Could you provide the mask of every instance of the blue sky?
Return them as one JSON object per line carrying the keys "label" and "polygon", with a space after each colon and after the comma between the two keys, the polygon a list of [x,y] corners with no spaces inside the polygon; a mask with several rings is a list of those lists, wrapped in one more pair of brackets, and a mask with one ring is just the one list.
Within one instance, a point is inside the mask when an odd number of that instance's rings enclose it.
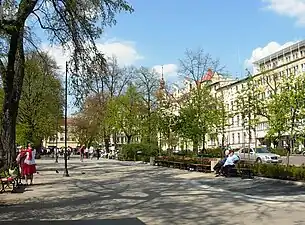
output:
{"label": "blue sky", "polygon": [[132,14],[121,14],[117,16],[118,24],[114,27],[106,29],[106,38],[115,38],[116,41],[128,42],[132,42],[133,46],[141,57],[137,60],[135,60],[135,64],[151,67],[156,65],[169,64],[178,64],[178,59],[183,57],[185,49],[195,49],[199,47],[203,48],[206,52],[211,53],[215,58],[219,58],[230,74],[235,77],[240,75],[244,69],[245,64],[245,60],[250,58],[254,49],[265,46],[271,42],[276,42],[281,45],[287,42],[299,40],[303,39],[305,28],[302,23],[302,14],[298,12],[291,14],[291,7],[305,6],[304,0],[193,0],[156,0],[152,1],[134,0],[129,0],[136,11]]}
{"label": "blue sky", "polygon": [[[240,78],[244,73],[246,66],[251,68],[251,63],[296,41],[304,39],[305,27],[305,0],[156,0],[152,1],[144,0],[129,0],[135,10],[133,14],[117,14],[117,26],[106,28],[103,36],[97,43],[98,48],[108,56],[116,55],[120,64],[152,67],[161,73],[161,65],[164,65],[165,79],[174,81],[178,79],[177,71],[179,67],[179,59],[183,59],[185,50],[202,48],[208,53],[212,54],[215,58],[219,58],[221,63],[232,77]],[[63,67],[68,56],[63,54],[60,47],[51,47],[44,44],[44,48],[50,52],[57,61],[59,65]]]}

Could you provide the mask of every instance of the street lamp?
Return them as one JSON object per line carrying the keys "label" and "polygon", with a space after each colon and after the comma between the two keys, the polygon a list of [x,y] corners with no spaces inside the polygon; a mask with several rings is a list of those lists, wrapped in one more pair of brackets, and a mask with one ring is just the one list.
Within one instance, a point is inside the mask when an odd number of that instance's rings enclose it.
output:
{"label": "street lamp", "polygon": [[56,128],[56,141],[55,139],[56,143],[55,146],[56,144],[55,151],[55,163],[58,163],[58,149],[57,151],[58,145],[58,133],[59,119],[57,115]]}
{"label": "street lamp", "polygon": [[67,111],[68,103],[67,105],[68,99],[67,100],[68,96],[68,62],[66,62],[65,80],[65,144],[64,157],[65,165],[64,172],[63,176],[68,177],[69,177],[67,162]]}

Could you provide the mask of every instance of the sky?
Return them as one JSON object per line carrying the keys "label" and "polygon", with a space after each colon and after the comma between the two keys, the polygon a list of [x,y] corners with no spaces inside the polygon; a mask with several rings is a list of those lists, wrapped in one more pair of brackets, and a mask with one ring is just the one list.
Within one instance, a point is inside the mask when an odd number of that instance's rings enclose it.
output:
{"label": "sky", "polygon": [[[134,13],[130,14],[124,13],[117,15],[117,26],[106,28],[103,36],[97,43],[99,49],[107,55],[116,55],[121,65],[133,65],[154,68],[160,73],[163,64],[165,79],[170,80],[178,80],[179,59],[183,59],[185,50],[203,48],[206,53],[210,53],[214,58],[218,58],[229,74],[233,77],[240,78],[245,74],[245,68],[251,68],[252,62],[261,58],[295,42],[304,39],[305,29],[305,0],[184,0],[156,0],[152,1],[134,0],[129,0],[134,9]],[[60,65],[64,65],[66,55],[62,54],[60,48],[55,46],[51,47],[45,43],[44,47],[54,56]]]}

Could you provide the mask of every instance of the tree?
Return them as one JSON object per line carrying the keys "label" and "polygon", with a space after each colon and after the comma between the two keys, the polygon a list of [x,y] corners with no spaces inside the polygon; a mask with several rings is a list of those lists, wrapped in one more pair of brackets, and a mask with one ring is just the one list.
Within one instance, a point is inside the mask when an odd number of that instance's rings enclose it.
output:
{"label": "tree", "polygon": [[[305,117],[305,100],[304,102],[305,94],[304,86],[305,82],[305,77],[304,73],[298,73],[290,73],[283,77],[283,81],[281,84],[281,92],[274,96],[268,105],[269,112],[272,119],[278,119],[277,122],[270,121],[269,124],[270,128],[270,132],[279,130],[279,128],[282,129],[281,135],[287,133],[288,137],[288,141],[287,164],[289,164],[289,157],[291,152],[294,148],[295,140],[296,142],[297,137],[303,134],[303,120]],[[274,107],[278,108],[276,111]]]}
{"label": "tree", "polygon": [[100,128],[98,123],[99,119],[98,116],[99,110],[98,110],[100,106],[98,98],[95,96],[91,97],[88,97],[83,107],[80,112],[77,113],[72,119],[72,129],[71,131],[76,138],[79,144],[81,145],[90,146],[94,143],[99,141]]}
{"label": "tree", "polygon": [[141,117],[143,113],[144,107],[141,94],[137,91],[136,86],[130,85],[127,90],[125,94],[117,97],[113,99],[109,102],[107,111],[109,123],[112,127],[116,128],[117,131],[122,132],[126,135],[127,139],[127,143],[130,144],[133,137],[139,134],[141,129]]}
{"label": "tree", "polygon": [[[212,78],[215,73],[219,73],[225,68],[220,65],[220,61],[218,59],[214,59],[210,54],[205,52],[202,48],[195,50],[185,50],[184,58],[180,60],[180,64],[179,73],[189,81],[190,87],[190,95],[186,102],[186,108],[181,111],[186,114],[185,115],[181,115],[184,120],[194,126],[192,130],[186,129],[185,131],[190,134],[190,138],[193,142],[194,151],[198,149],[199,141],[202,140],[203,152],[205,149],[206,134],[212,135],[212,131],[216,132],[216,123],[215,116],[219,114],[218,107],[216,107],[216,99],[211,94],[210,83]],[[186,118],[186,115],[192,117],[192,121],[188,118]],[[210,114],[210,112],[214,112],[214,114]]]}
{"label": "tree", "polygon": [[56,72],[57,66],[55,62],[48,55],[44,54],[31,53],[26,56],[25,67],[25,74],[22,93],[20,101],[18,117],[17,118],[17,139],[19,144],[26,144],[26,142],[32,142],[36,147],[40,148],[42,140],[56,134],[58,130],[58,119],[62,117],[63,106],[64,102],[62,84]]}
{"label": "tree", "polygon": [[184,58],[179,60],[180,66],[179,70],[179,74],[184,78],[187,77],[187,78],[192,80],[196,84],[199,82],[203,81],[206,75],[209,71],[220,73],[225,68],[221,66],[219,59],[213,59],[213,58],[210,53],[205,53],[205,51],[201,48],[196,49],[198,50],[191,50],[187,49],[184,54]]}
{"label": "tree", "polygon": [[150,143],[150,144],[157,141],[157,132],[156,128],[157,127],[152,124],[156,123],[157,117],[156,111],[157,105],[157,99],[155,94],[158,88],[158,84],[157,73],[154,71],[149,70],[148,68],[142,67],[138,69],[136,74],[135,81],[136,86],[141,94],[143,100],[145,105],[146,110],[145,110],[143,115],[144,117],[142,131],[142,141]]}
{"label": "tree", "polygon": [[162,150],[162,143],[165,143],[170,150],[171,152],[175,146],[179,143],[179,139],[174,129],[177,121],[177,116],[178,112],[176,111],[176,107],[178,104],[176,100],[170,92],[166,86],[163,77],[162,78],[160,83],[160,87],[156,94],[157,100],[158,101],[157,114],[158,127],[160,150]]}
{"label": "tree", "polygon": [[198,152],[199,143],[200,139],[202,142],[202,151],[205,151],[206,134],[207,135],[215,133],[218,120],[219,110],[217,106],[217,100],[211,93],[210,87],[206,84],[202,84],[195,89],[192,89],[186,102],[181,109],[177,125],[178,132],[193,141],[193,150]]}
{"label": "tree", "polygon": [[238,94],[236,102],[232,102],[231,108],[232,110],[232,115],[241,115],[242,121],[242,127],[247,131],[248,135],[248,139],[249,149],[251,146],[251,141],[253,137],[252,132],[254,133],[255,143],[255,147],[257,146],[256,133],[256,127],[260,120],[260,112],[262,101],[262,97],[261,92],[258,88],[253,77],[250,73],[245,84]]}
{"label": "tree", "polygon": [[225,137],[226,129],[229,125],[229,121],[230,115],[225,105],[224,100],[223,92],[221,90],[219,97],[218,95],[216,99],[217,101],[217,107],[218,109],[217,114],[215,114],[216,119],[215,120],[217,121],[216,126],[216,131],[217,135],[220,131],[221,137],[221,145],[223,149],[225,145]]}
{"label": "tree", "polygon": [[27,27],[25,23],[30,20],[37,24],[48,36],[52,43],[59,43],[66,49],[70,49],[72,53],[73,64],[69,67],[77,72],[72,73],[71,78],[77,83],[84,79],[81,73],[88,69],[87,61],[96,50],[95,41],[102,34],[104,26],[116,24],[115,14],[122,11],[133,12],[132,8],[126,1],[122,0],[115,1],[109,0],[89,0],[85,1],[73,0],[57,1],[59,0],[23,0],[17,1],[7,0],[3,0],[2,4],[4,7],[0,20],[0,43],[7,44],[1,50],[1,55],[5,56],[5,60],[1,56],[0,65],[0,72],[4,88],[4,97],[0,148],[1,152],[0,157],[6,159],[7,163],[12,164],[16,154],[15,147],[16,120],[23,83],[25,59],[25,42],[29,43],[33,47],[37,48],[32,38],[37,27]]}

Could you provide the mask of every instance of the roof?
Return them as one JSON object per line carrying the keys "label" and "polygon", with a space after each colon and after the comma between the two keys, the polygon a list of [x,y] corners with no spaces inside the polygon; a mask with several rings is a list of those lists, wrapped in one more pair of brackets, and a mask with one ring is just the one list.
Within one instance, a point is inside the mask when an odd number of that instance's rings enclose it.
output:
{"label": "roof", "polygon": [[297,50],[298,48],[303,47],[305,46],[305,40],[302,40],[285,48],[278,51],[263,58],[254,62],[253,64],[260,64],[265,62],[276,58],[291,51]]}

